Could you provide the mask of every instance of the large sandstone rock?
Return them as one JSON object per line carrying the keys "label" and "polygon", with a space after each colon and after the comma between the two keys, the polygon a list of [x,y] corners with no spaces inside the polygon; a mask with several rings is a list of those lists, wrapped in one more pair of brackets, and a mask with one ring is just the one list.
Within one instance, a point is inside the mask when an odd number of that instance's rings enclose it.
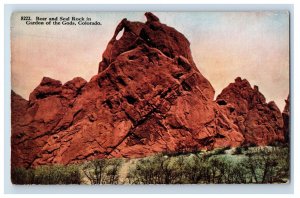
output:
{"label": "large sandstone rock", "polygon": [[[57,163],[66,164],[99,158],[122,157],[141,157],[159,152],[186,152],[204,149],[212,149],[216,147],[235,147],[247,142],[252,142],[256,144],[266,144],[280,138],[283,122],[274,103],[265,104],[263,96],[257,91],[251,89],[252,96],[245,96],[250,93],[247,86],[239,86],[233,89],[242,94],[238,97],[231,93],[232,89],[227,88],[217,102],[213,101],[214,95],[214,90],[209,82],[198,70],[192,58],[188,41],[183,35],[172,28],[159,22],[158,18],[150,13],[146,13],[147,23],[133,22],[123,19],[117,27],[114,35],[103,54],[103,59],[99,64],[99,73],[88,82],[81,78],[75,78],[63,85],[60,81],[45,77],[37,88],[30,95],[28,102],[12,92],[12,166],[19,166],[32,167],[40,165]],[[125,30],[120,39],[116,39],[121,30]],[[267,121],[273,119],[277,119],[269,125]],[[225,101],[226,105],[222,106],[221,98]],[[232,107],[236,115],[232,116]],[[259,107],[263,111],[262,116]]]}
{"label": "large sandstone rock", "polygon": [[236,123],[245,138],[245,142],[242,144],[249,145],[253,144],[256,145],[267,145],[274,142],[279,141],[284,141],[283,123],[283,119],[281,113],[279,109],[273,101],[266,103],[266,99],[259,91],[258,86],[251,87],[250,83],[245,79],[242,80],[239,76],[238,78],[236,78],[234,83],[232,83],[223,90],[220,95],[217,96],[216,102],[224,109],[228,109],[227,112],[228,117]]}

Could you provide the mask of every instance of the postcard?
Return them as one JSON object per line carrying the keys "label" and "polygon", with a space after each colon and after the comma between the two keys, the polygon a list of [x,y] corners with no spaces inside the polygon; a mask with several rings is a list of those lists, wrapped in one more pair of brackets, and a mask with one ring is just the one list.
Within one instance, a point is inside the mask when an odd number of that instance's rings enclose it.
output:
{"label": "postcard", "polygon": [[150,12],[14,12],[11,17],[11,183],[16,184],[176,184],[276,184],[290,183],[290,115],[289,92],[290,80],[289,11],[217,12]]}

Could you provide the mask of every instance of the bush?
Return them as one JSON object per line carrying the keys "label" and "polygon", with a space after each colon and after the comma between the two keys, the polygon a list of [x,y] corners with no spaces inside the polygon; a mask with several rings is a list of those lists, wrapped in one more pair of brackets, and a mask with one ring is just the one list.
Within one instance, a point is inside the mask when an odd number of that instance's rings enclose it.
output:
{"label": "bush", "polygon": [[170,156],[161,154],[145,158],[139,159],[136,164],[131,167],[127,176],[128,182],[134,184],[192,184],[201,183],[205,184],[214,183],[225,183],[230,184],[234,183],[238,184],[243,183],[286,183],[289,178],[289,152],[288,147],[266,147],[262,148],[258,147],[251,147],[247,149],[238,148],[233,154],[223,152],[228,148],[218,149],[204,153],[192,154],[174,155]]}
{"label": "bush", "polygon": [[236,147],[234,153],[232,154],[237,155],[241,155],[243,152],[243,148],[241,147]]}
{"label": "bush", "polygon": [[81,183],[81,179],[80,170],[78,166],[79,165],[66,165],[68,166],[60,165],[55,165],[51,166],[40,166],[35,169],[34,183],[37,184],[79,184]]}
{"label": "bush", "polygon": [[33,184],[34,182],[34,170],[32,169],[27,170],[27,169],[20,167],[16,167],[18,168],[12,168],[11,171],[11,182],[14,184]]}
{"label": "bush", "polygon": [[246,153],[248,157],[247,162],[247,166],[251,171],[253,179],[255,183],[284,183],[288,181],[289,177],[289,166],[290,162],[289,155],[289,147],[267,147],[265,148],[260,148],[256,150],[251,150]]}
{"label": "bush", "polygon": [[119,176],[119,171],[122,164],[122,160],[118,159],[97,159],[92,161],[88,162],[83,166],[82,170],[87,179],[89,180],[91,184],[118,184]]}
{"label": "bush", "polygon": [[162,154],[158,154],[153,156],[141,159],[134,166],[130,168],[129,173],[127,176],[129,183],[136,184],[169,184],[180,183],[183,176],[183,168],[184,162],[182,156],[174,157],[170,157]]}
{"label": "bush", "polygon": [[[288,182],[290,176],[289,169],[290,164],[289,151],[289,147],[283,145],[275,147],[252,147],[236,148],[234,152],[224,152],[229,148],[216,149],[212,151],[193,153],[183,153],[159,154],[139,159],[129,160],[130,162],[123,166],[123,159],[99,159],[87,162],[80,165],[66,165],[41,166],[34,169],[16,168],[11,170],[11,179],[13,184],[76,184],[85,183],[98,184],[118,184],[119,180],[124,181],[130,184],[206,184],[215,183],[219,184],[246,183],[284,183]],[[126,180],[120,178],[120,170],[121,166],[126,174],[127,164],[130,164],[127,171]]]}
{"label": "bush", "polygon": [[78,166],[79,165],[66,165],[68,166],[60,165],[55,165],[51,166],[40,166],[35,169],[16,168],[11,170],[11,179],[13,184],[80,184],[81,182],[81,177],[80,170]]}

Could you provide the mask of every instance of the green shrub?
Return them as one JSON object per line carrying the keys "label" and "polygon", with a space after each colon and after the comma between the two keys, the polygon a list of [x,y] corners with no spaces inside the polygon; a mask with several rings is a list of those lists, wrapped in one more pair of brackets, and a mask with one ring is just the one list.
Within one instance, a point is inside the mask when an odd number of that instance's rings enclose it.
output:
{"label": "green shrub", "polygon": [[165,155],[159,154],[153,156],[141,159],[134,166],[130,168],[129,173],[127,176],[129,183],[136,184],[170,184],[179,183],[180,179],[183,175],[182,169],[184,164],[182,156],[170,157]]}
{"label": "green shrub", "polygon": [[[224,152],[229,148],[223,148],[205,152],[160,154],[155,155],[139,159],[129,160],[132,162],[123,165],[123,159],[100,159],[89,161],[79,165],[66,165],[40,166],[35,169],[15,168],[11,170],[11,179],[13,184],[78,184],[82,183],[101,184],[118,184],[119,180],[126,183],[133,184],[206,184],[215,183],[219,184],[246,183],[284,183],[288,182],[290,175],[290,164],[289,147],[284,145],[273,147],[269,146],[265,147],[255,147],[237,148],[233,152]],[[126,178],[120,179],[120,168],[124,165],[126,171],[129,164]]]}
{"label": "green shrub", "polygon": [[66,165],[68,166],[60,165],[53,165],[51,166],[40,166],[35,169],[34,174],[35,172],[34,179],[34,183],[37,184],[80,184],[81,182],[81,177],[80,170],[78,166],[79,165]]}
{"label": "green shrub", "polygon": [[289,177],[289,166],[290,162],[289,153],[289,147],[266,147],[264,148],[258,148],[250,150],[245,154],[248,156],[247,166],[251,171],[253,179],[255,183],[284,183],[288,181]]}
{"label": "green shrub", "polygon": [[16,167],[18,168],[12,168],[11,171],[11,182],[14,184],[33,184],[34,182],[34,170],[30,169],[28,170],[24,168],[20,167]]}
{"label": "green shrub", "polygon": [[87,179],[88,179],[91,184],[118,184],[119,176],[119,171],[122,164],[122,160],[120,159],[95,159],[97,160],[90,161],[85,164],[82,169],[83,173]]}
{"label": "green shrub", "polygon": [[224,148],[197,154],[186,154],[169,156],[160,154],[145,158],[139,159],[134,165],[130,167],[127,177],[129,183],[134,184],[174,184],[219,183],[225,183],[230,184],[234,183],[238,184],[243,183],[284,183],[288,181],[289,177],[289,152],[288,147],[250,147],[246,149],[240,147],[232,154],[224,152],[229,148]]}
{"label": "green shrub", "polygon": [[81,177],[80,170],[78,166],[79,165],[66,165],[68,166],[60,165],[54,165],[52,166],[40,166],[35,169],[16,168],[11,170],[11,177],[12,183],[17,184],[80,184],[81,182]]}
{"label": "green shrub", "polygon": [[244,149],[241,147],[236,147],[233,154],[236,155],[241,155],[242,154]]}

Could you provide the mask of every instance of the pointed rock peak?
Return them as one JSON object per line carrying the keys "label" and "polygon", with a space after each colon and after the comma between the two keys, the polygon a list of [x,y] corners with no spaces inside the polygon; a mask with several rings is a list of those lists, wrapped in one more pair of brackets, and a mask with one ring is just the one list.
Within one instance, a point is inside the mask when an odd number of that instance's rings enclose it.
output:
{"label": "pointed rock peak", "polygon": [[150,12],[146,12],[145,15],[147,19],[147,22],[150,22],[155,21],[160,22],[158,17],[154,15],[154,14]]}
{"label": "pointed rock peak", "polygon": [[15,90],[11,90],[11,98],[12,100],[17,99],[23,100],[26,101],[28,100],[25,99],[14,91]]}
{"label": "pointed rock peak", "polygon": [[290,110],[289,112],[290,102],[290,93],[285,101],[286,104],[284,108],[283,113],[288,114],[289,114]]}
{"label": "pointed rock peak", "polygon": [[124,31],[125,32],[129,32],[131,34],[135,35],[135,37],[140,34],[140,31],[143,25],[143,23],[139,22],[132,22],[127,20],[127,18],[124,18],[117,26],[114,33],[113,37],[110,41],[111,44],[119,40],[119,39],[116,38],[118,37],[120,32],[122,32],[123,29]]}
{"label": "pointed rock peak", "polygon": [[[240,88],[241,87],[245,87],[249,88],[253,89],[252,88],[248,80],[247,79],[243,79],[240,77],[238,77],[236,78],[234,83],[231,83],[232,85]],[[254,88],[255,89],[256,89],[255,85]]]}
{"label": "pointed rock peak", "polygon": [[11,90],[11,96],[17,96],[16,92],[13,90]]}
{"label": "pointed rock peak", "polygon": [[116,39],[116,38],[119,33],[120,32],[121,32],[124,27],[126,27],[127,22],[128,24],[127,18],[124,18],[117,26],[115,30],[113,38]]}
{"label": "pointed rock peak", "polygon": [[288,104],[289,104],[290,98],[290,94],[288,94],[287,99],[284,101]]}
{"label": "pointed rock peak", "polygon": [[61,93],[62,85],[61,81],[53,79],[49,77],[43,77],[43,78],[40,84],[34,90],[30,95],[29,98],[29,100],[31,103],[35,101],[36,100],[43,99],[53,95],[59,95],[57,94]]}
{"label": "pointed rock peak", "polygon": [[242,82],[242,81],[241,77],[237,77],[235,80],[236,83],[241,82]]}
{"label": "pointed rock peak", "polygon": [[[119,55],[125,52],[131,51],[139,46],[144,44],[152,48],[155,48],[162,52],[164,55],[172,59],[176,58],[177,56],[181,56],[188,60],[188,61],[197,72],[198,70],[193,60],[190,49],[190,44],[186,37],[175,29],[159,22],[159,19],[153,14],[148,11],[145,15],[147,19],[147,23],[137,22],[133,22],[129,21],[125,18],[119,23],[112,38],[109,42],[106,49],[102,55],[102,60],[99,64],[98,74],[106,69],[110,64],[116,60]],[[118,35],[123,31],[123,36]]]}
{"label": "pointed rock peak", "polygon": [[76,89],[83,87],[87,82],[86,80],[80,77],[76,77],[71,80],[67,82],[63,85],[64,87],[73,88],[78,88]]}
{"label": "pointed rock peak", "polygon": [[237,77],[236,79],[235,77],[235,83],[249,83],[247,79],[242,79],[241,77]]}
{"label": "pointed rock peak", "polygon": [[256,85],[253,86],[253,88],[247,79],[242,79],[241,77],[237,77],[234,83],[230,83],[227,87],[223,89],[221,93],[217,98],[217,100],[220,99],[226,99],[232,101],[237,101],[241,99],[241,98],[245,99],[250,103],[262,103],[262,104],[266,103],[266,99],[265,99],[264,95],[259,92],[259,87]]}
{"label": "pointed rock peak", "polygon": [[42,82],[41,80],[40,86],[52,86],[57,87],[62,86],[62,85],[61,81],[53,79],[49,77],[43,77]]}
{"label": "pointed rock peak", "polygon": [[290,132],[290,93],[285,101],[286,103],[283,111],[282,114],[283,119],[284,123],[284,130],[285,138],[286,142],[290,142],[290,134],[289,136]]}
{"label": "pointed rock peak", "polygon": [[268,106],[271,110],[275,111],[280,112],[279,108],[278,107],[274,101],[270,101],[268,104]]}

